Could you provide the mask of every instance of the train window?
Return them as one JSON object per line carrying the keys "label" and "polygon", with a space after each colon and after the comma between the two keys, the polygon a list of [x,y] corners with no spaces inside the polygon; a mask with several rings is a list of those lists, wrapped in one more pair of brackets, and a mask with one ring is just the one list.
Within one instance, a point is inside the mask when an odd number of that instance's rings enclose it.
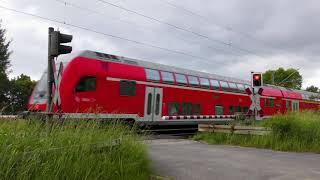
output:
{"label": "train window", "polygon": [[220,85],[218,81],[216,80],[211,79],[210,82],[213,89],[220,89]]}
{"label": "train window", "polygon": [[174,115],[174,116],[179,114],[179,105],[180,107],[179,103],[173,102],[169,103],[168,104],[168,114],[170,115]]}
{"label": "train window", "polygon": [[245,86],[242,84],[237,84],[238,89],[242,92],[245,92]]}
{"label": "train window", "polygon": [[218,115],[223,115],[224,114],[223,111],[223,106],[219,105],[216,105],[215,108],[215,114]]}
{"label": "train window", "polygon": [[193,76],[188,76],[189,82],[190,85],[193,86],[199,86],[199,81],[197,77]]}
{"label": "train window", "polygon": [[238,89],[235,83],[233,83],[229,82],[229,86],[232,91],[238,91]]}
{"label": "train window", "polygon": [[151,114],[152,104],[152,95],[150,92],[148,95],[147,108],[147,115],[150,115]]}
{"label": "train window", "polygon": [[155,114],[158,115],[159,115],[160,109],[160,94],[157,94],[156,97],[156,105]]}
{"label": "train window", "polygon": [[96,89],[96,77],[84,77],[82,78],[81,78],[77,85],[75,89],[76,92],[82,92],[95,91]]}
{"label": "train window", "polygon": [[194,104],[193,109],[193,114],[196,115],[200,115],[201,109],[201,108],[200,104]]}
{"label": "train window", "polygon": [[241,107],[239,106],[235,106],[235,112],[237,113],[241,112]]}
{"label": "train window", "polygon": [[95,52],[98,57],[103,58],[107,58],[109,60],[113,61],[120,62],[120,61],[117,56],[107,54],[96,52]]}
{"label": "train window", "polygon": [[249,107],[245,106],[244,108],[243,106],[243,111],[244,113],[248,113],[249,109]]}
{"label": "train window", "polygon": [[130,60],[124,60],[124,63],[135,65],[139,64],[138,63],[134,61]]}
{"label": "train window", "polygon": [[274,99],[266,98],[265,101],[265,106],[268,107],[274,107]]}
{"label": "train window", "polygon": [[229,115],[233,115],[234,114],[233,110],[233,106],[229,106],[229,110],[228,108],[229,112]]}
{"label": "train window", "polygon": [[290,109],[290,101],[288,100],[286,100],[286,109]]}
{"label": "train window", "polygon": [[104,55],[102,53],[96,52],[95,52],[98,57],[104,58]]}
{"label": "train window", "polygon": [[152,81],[160,81],[160,77],[159,72],[158,70],[151,69],[147,69],[146,67],[145,71],[146,71],[147,80]]}
{"label": "train window", "polygon": [[200,83],[202,87],[206,88],[210,88],[209,80],[205,78],[200,78]]}
{"label": "train window", "polygon": [[294,112],[298,112],[299,110],[299,102],[296,101],[292,101],[292,111]]}
{"label": "train window", "polygon": [[220,83],[222,90],[229,90],[229,86],[227,82],[223,81],[220,81]]}
{"label": "train window", "polygon": [[124,80],[120,81],[120,96],[135,96],[136,94],[136,82],[134,81],[127,81]]}
{"label": "train window", "polygon": [[35,88],[34,97],[34,99],[43,99],[47,98],[47,94],[46,96],[47,90],[47,73],[45,72],[41,77],[40,81],[37,84]]}
{"label": "train window", "polygon": [[168,72],[161,71],[162,79],[163,82],[166,83],[174,83],[174,79],[173,74],[174,73]]}
{"label": "train window", "polygon": [[185,115],[192,115],[192,103],[183,103],[182,108],[182,114]]}
{"label": "train window", "polygon": [[181,74],[175,74],[177,83],[181,85],[186,85],[187,83],[187,79],[185,75]]}

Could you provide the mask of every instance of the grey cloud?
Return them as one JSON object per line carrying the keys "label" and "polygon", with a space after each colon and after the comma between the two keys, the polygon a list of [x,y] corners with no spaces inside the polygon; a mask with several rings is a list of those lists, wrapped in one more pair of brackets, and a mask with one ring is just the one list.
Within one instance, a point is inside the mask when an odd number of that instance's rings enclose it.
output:
{"label": "grey cloud", "polygon": [[[320,74],[319,61],[320,38],[318,31],[320,24],[317,18],[320,14],[320,2],[313,0],[308,1],[288,0],[272,1],[266,0],[262,1],[250,0],[246,1],[234,0],[221,1],[215,0],[200,1],[187,0],[183,1],[173,0],[169,1],[205,16],[211,23],[206,22],[200,18],[192,16],[159,0],[138,0],[134,1],[122,0],[107,0],[175,25],[190,29],[196,32],[207,35],[214,39],[231,43],[236,46],[247,49],[259,55],[257,56],[193,35],[112,7],[96,1],[70,0],[65,1],[101,12],[103,15],[76,9],[64,5],[53,0],[6,0],[11,7],[22,10],[27,10],[40,15],[87,27],[99,31],[171,49],[181,51],[208,59],[208,63],[203,63],[204,60],[172,53],[157,49],[146,47],[120,40],[49,22],[42,22],[36,19],[1,11],[0,16],[8,30],[9,34],[14,40],[12,47],[14,54],[12,58],[12,77],[22,73],[29,74],[35,79],[39,78],[42,71],[46,65],[46,35],[48,26],[58,27],[61,31],[70,33],[74,35],[73,46],[75,50],[87,49],[106,52],[129,57],[187,68],[236,77],[247,78],[251,70],[265,71],[270,68],[278,68],[278,66],[300,68],[304,76],[304,86],[312,84],[320,86],[320,82],[313,75]],[[244,33],[253,37],[252,39],[244,37],[238,33],[220,28],[216,24],[231,27],[235,31]]]}

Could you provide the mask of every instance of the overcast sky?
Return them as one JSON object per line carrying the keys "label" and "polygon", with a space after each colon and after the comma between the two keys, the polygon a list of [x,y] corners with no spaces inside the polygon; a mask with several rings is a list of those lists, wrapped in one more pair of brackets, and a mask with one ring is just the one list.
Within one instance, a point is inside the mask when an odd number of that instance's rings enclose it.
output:
{"label": "overcast sky", "polygon": [[[104,0],[187,30],[190,32],[183,31],[94,0],[0,0],[0,5],[7,7],[88,28],[101,32],[169,49],[186,53],[199,58],[182,55],[121,40],[47,21],[11,12],[0,8],[0,19],[2,19],[2,26],[7,29],[7,38],[13,40],[10,48],[14,51],[11,57],[12,70],[10,77],[16,76],[22,73],[29,75],[36,80],[40,78],[41,74],[46,67],[47,51],[47,34],[49,25],[65,33],[71,33],[74,38],[72,44],[74,51],[87,49],[149,61],[239,78],[248,79],[250,71],[263,71],[280,67],[291,68],[299,68],[303,76],[303,87],[311,85],[320,86],[320,2],[316,0],[258,0],[224,0],[204,0],[200,1],[190,0],[167,0],[180,8],[175,7],[162,0]],[[203,17],[199,17],[181,9],[182,8],[188,9]],[[60,2],[63,1],[74,4],[81,8],[76,8]],[[99,13],[90,12],[85,9],[89,9]],[[199,37],[203,35],[210,38]]]}

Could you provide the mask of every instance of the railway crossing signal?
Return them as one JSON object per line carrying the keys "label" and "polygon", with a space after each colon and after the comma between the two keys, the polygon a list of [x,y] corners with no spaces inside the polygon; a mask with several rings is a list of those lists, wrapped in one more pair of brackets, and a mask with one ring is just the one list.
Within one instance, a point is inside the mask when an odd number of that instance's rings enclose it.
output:
{"label": "railway crossing signal", "polygon": [[263,84],[262,73],[257,73],[253,72],[251,73],[252,75],[252,79],[251,77],[252,81],[252,87],[259,87],[263,86]]}
{"label": "railway crossing signal", "polygon": [[[50,27],[49,29],[48,36],[48,63],[47,76],[48,82],[47,87],[48,91],[47,98],[47,103],[46,110],[49,115],[53,110],[53,105],[56,104],[59,112],[61,108],[60,109],[61,102],[59,94],[59,83],[61,78],[62,70],[62,64],[60,65],[59,72],[55,69],[56,65],[55,58],[62,54],[67,54],[72,52],[72,47],[70,46],[63,45],[63,44],[71,42],[73,37],[72,35],[64,34],[60,33],[60,31],[55,31],[54,28]],[[55,89],[54,93],[51,92]]]}
{"label": "railway crossing signal", "polygon": [[248,112],[248,115],[254,115],[256,119],[258,114],[260,115],[261,118],[264,114],[263,111],[260,105],[260,100],[263,90],[262,88],[259,88],[258,93],[254,93],[250,88],[247,88],[246,91],[249,96],[251,100],[251,104]]}
{"label": "railway crossing signal", "polygon": [[61,45],[65,43],[69,43],[71,42],[73,37],[72,35],[64,34],[60,33],[60,31],[53,31],[51,34],[50,39],[51,37],[50,46],[50,55],[54,57],[56,57],[62,54],[66,54],[71,53],[72,49],[72,47],[71,46]]}
{"label": "railway crossing signal", "polygon": [[263,87],[263,80],[262,73],[255,72],[251,72],[251,78],[252,88],[248,88],[247,87],[246,92],[250,97],[252,103],[251,104],[248,112],[248,116],[249,115],[255,114],[254,115],[257,120],[258,115],[259,114],[261,118],[263,115],[263,111],[260,105],[260,98],[262,94],[263,90],[262,85]]}

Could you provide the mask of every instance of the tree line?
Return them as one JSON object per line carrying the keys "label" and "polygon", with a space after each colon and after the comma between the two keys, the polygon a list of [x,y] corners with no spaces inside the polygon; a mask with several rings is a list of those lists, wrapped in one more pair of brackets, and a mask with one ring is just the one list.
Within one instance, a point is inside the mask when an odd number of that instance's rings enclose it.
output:
{"label": "tree line", "polygon": [[[265,84],[267,84],[285,87],[287,88],[301,90],[302,86],[302,76],[299,71],[299,70],[292,68],[285,69],[283,68],[279,68],[276,70],[269,70],[264,73],[263,74],[263,79]],[[304,89],[307,91],[316,93],[320,93],[320,89],[317,87],[313,85],[312,85]]]}
{"label": "tree line", "polygon": [[14,78],[9,79],[8,75],[10,72],[10,57],[13,52],[9,50],[9,48],[11,41],[6,39],[5,35],[6,31],[1,25],[1,20],[0,22],[0,114],[15,114],[18,112],[25,111],[27,105],[28,99],[31,94],[36,82],[32,80],[29,76],[22,74]]}

